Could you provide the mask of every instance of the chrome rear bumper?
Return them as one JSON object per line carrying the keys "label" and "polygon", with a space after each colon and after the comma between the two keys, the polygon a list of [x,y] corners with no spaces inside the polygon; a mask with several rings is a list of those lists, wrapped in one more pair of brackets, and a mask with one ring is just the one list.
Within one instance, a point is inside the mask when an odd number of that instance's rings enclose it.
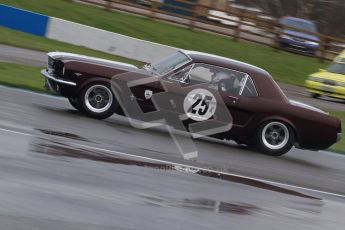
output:
{"label": "chrome rear bumper", "polygon": [[337,142],[339,142],[340,141],[342,137],[342,133],[338,133],[337,136]]}

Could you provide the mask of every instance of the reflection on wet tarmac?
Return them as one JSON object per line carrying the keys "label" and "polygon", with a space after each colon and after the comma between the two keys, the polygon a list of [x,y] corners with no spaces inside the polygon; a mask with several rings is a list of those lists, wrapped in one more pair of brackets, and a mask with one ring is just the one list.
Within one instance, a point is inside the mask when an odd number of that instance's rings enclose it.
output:
{"label": "reflection on wet tarmac", "polygon": [[91,141],[83,137],[79,136],[75,134],[64,132],[55,131],[44,129],[36,129],[36,130],[48,135],[60,137],[62,137],[75,140],[83,141],[87,142],[91,142]]}
{"label": "reflection on wet tarmac", "polygon": [[[212,174],[213,171],[179,165],[168,165],[153,161],[146,162],[136,157],[125,157],[84,147],[78,147],[72,142],[62,143],[64,139],[42,135],[41,138],[24,136],[16,139],[19,144],[10,146],[6,151],[2,150],[2,157],[6,159],[1,161],[2,181],[1,192],[2,208],[0,220],[1,227],[11,214],[17,218],[35,215],[31,223],[21,222],[21,226],[35,226],[24,228],[16,227],[15,223],[6,223],[14,229],[47,229],[52,223],[37,228],[36,223],[42,224],[46,219],[58,219],[86,224],[77,229],[102,229],[98,226],[88,227],[90,223],[107,224],[115,229],[122,223],[128,229],[161,229],[153,226],[162,226],[175,230],[183,228],[196,229],[249,229],[255,225],[255,229],[337,229],[341,230],[344,222],[341,216],[345,207],[342,202],[315,199],[291,190],[283,190],[277,186],[271,186],[239,178],[229,177],[224,173]],[[0,139],[0,145],[10,140],[5,136]],[[61,230],[61,222],[56,222],[54,227]],[[19,145],[26,141],[25,147]]]}
{"label": "reflection on wet tarmac", "polygon": [[141,160],[137,160],[116,156],[118,155],[104,153],[100,152],[96,152],[91,150],[76,148],[58,142],[54,142],[48,139],[36,138],[34,142],[31,145],[31,151],[35,152],[54,156],[69,157],[76,158],[85,159],[116,164],[129,165],[152,168],[158,170],[171,170],[184,172],[196,174],[203,176],[220,179],[222,180],[248,185],[254,187],[276,192],[299,197],[313,199],[317,200],[321,200],[321,199],[311,196],[292,190],[262,182],[252,179],[240,177],[210,170],[193,168],[194,167],[186,167],[178,165],[161,163],[155,163],[147,161]]}
{"label": "reflection on wet tarmac", "polygon": [[90,150],[79,149],[73,148],[61,143],[55,142],[45,139],[36,139],[35,143],[32,143],[30,150],[34,152],[41,153],[54,156],[68,157],[85,159],[116,164],[128,165],[132,165],[144,167],[148,167],[158,169],[167,170],[168,168],[166,165],[146,162],[126,159],[122,158],[118,158],[108,154],[100,153]]}
{"label": "reflection on wet tarmac", "polygon": [[165,206],[171,207],[184,208],[203,211],[209,211],[217,213],[229,213],[241,215],[248,215],[255,211],[260,209],[258,207],[248,204],[236,204],[225,202],[207,199],[202,198],[196,199],[186,199],[172,198],[160,196],[140,196],[148,201],[145,203],[152,206],[161,207],[167,207]]}

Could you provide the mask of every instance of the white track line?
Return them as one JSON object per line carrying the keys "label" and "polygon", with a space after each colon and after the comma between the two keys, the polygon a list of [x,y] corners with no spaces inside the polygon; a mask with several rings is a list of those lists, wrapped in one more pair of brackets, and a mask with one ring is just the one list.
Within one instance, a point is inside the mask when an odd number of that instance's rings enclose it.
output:
{"label": "white track line", "polygon": [[[310,192],[321,193],[321,194],[333,196],[341,198],[345,198],[345,194],[341,194],[329,192],[321,190],[313,189],[305,187],[294,185],[279,182],[262,179],[259,178],[246,176],[238,174],[225,172],[194,166],[163,160],[147,157],[117,151],[96,147],[74,143],[68,143],[76,147],[86,148],[88,149],[105,152],[121,155],[123,156],[136,158],[146,160],[177,166],[188,168],[191,168],[208,172],[217,173],[225,175],[237,177],[239,178],[253,180],[273,185],[286,187],[291,188],[308,191]],[[34,137],[35,135],[22,132],[13,131],[8,129],[0,128],[0,131],[8,132],[20,135]]]}
{"label": "white track line", "polygon": [[3,128],[0,128],[0,131],[8,132],[11,133],[21,135],[33,137],[34,135],[27,133],[15,131]]}

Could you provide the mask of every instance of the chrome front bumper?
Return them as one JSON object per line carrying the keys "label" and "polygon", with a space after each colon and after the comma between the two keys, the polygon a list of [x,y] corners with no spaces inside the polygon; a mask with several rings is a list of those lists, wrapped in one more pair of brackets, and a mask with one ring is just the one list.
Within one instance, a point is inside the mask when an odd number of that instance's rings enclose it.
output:
{"label": "chrome front bumper", "polygon": [[48,70],[47,69],[43,69],[42,71],[41,69],[41,74],[48,79],[53,81],[57,83],[63,84],[71,86],[76,86],[76,83],[74,82],[64,80],[60,79],[59,79],[49,74]]}

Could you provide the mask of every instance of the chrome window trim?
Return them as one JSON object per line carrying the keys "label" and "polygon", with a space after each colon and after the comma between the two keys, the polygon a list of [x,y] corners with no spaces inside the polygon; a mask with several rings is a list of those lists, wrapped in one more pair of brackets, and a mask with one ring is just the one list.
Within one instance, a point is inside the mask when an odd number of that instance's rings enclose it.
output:
{"label": "chrome window trim", "polygon": [[[254,81],[253,80],[249,74],[247,74],[247,78],[246,82],[244,86],[248,83],[248,81],[249,79],[252,83],[253,84],[256,95],[251,97],[258,97],[259,95],[257,88]],[[244,89],[244,87],[242,92],[243,93]],[[242,95],[243,94],[240,95],[241,97]]]}
{"label": "chrome window trim", "polygon": [[241,96],[242,96],[243,92],[248,80],[249,76],[247,73],[245,76],[245,79],[241,89],[238,95]]}
{"label": "chrome window trim", "polygon": [[180,73],[186,69],[186,68],[190,68],[189,69],[188,73],[186,77],[188,77],[192,69],[194,68],[195,64],[196,63],[192,63],[192,64],[187,66],[183,69],[182,69],[179,71],[166,77],[166,78],[170,80],[175,81],[182,83],[187,83],[185,82],[186,78],[182,79],[184,80],[179,80],[171,78],[171,76],[176,75]]}

